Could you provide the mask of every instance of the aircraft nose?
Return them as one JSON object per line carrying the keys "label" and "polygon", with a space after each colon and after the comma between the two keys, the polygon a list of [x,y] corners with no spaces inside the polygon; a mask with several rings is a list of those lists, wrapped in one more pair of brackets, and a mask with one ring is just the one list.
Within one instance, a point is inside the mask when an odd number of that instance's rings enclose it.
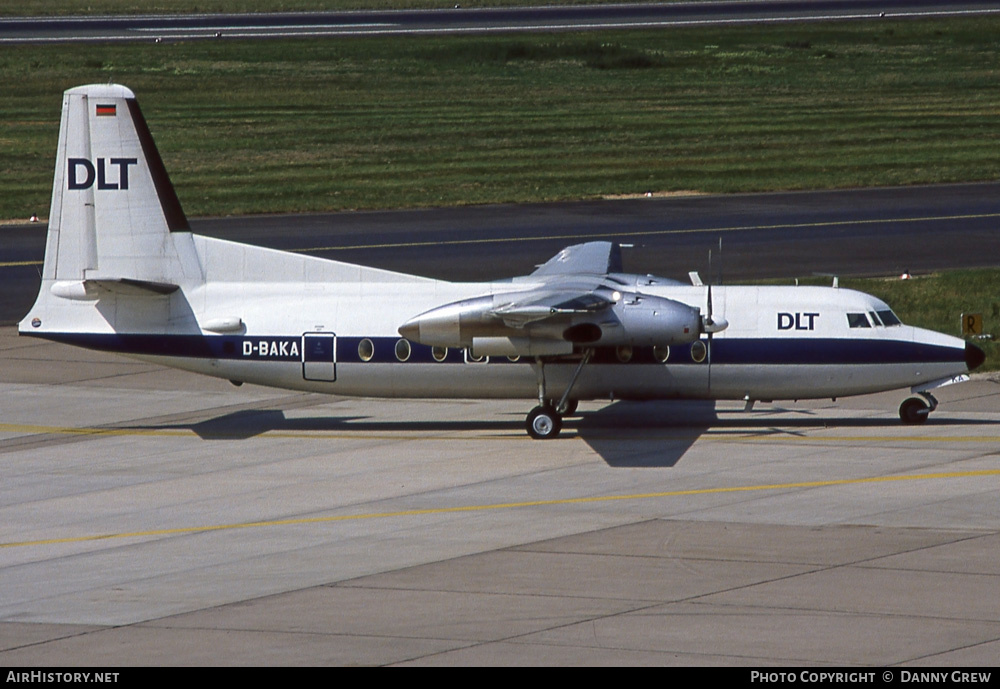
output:
{"label": "aircraft nose", "polygon": [[980,366],[985,361],[985,354],[982,349],[970,343],[966,343],[965,352],[965,359],[969,372]]}

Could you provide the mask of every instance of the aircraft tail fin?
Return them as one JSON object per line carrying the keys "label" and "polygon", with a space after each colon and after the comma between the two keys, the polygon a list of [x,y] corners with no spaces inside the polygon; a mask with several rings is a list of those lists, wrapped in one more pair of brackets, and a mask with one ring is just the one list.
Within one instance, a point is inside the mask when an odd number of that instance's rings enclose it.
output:
{"label": "aircraft tail fin", "polygon": [[235,296],[226,306],[222,319],[201,313],[207,304],[198,289],[210,283],[300,283],[304,281],[339,283],[431,281],[427,279],[193,235],[132,90],[121,85],[85,85],[67,90],[64,95],[41,287],[33,309],[20,322],[18,332],[40,336],[70,333],[199,333],[199,316],[211,322],[240,323],[242,316],[232,317],[234,311],[245,313],[255,307]]}
{"label": "aircraft tail fin", "polygon": [[98,84],[68,89],[64,95],[43,276],[43,280],[58,281],[64,293],[89,292],[115,284],[148,285],[174,285],[186,279],[199,279],[201,271],[191,243],[188,223],[132,91],[122,85]]}

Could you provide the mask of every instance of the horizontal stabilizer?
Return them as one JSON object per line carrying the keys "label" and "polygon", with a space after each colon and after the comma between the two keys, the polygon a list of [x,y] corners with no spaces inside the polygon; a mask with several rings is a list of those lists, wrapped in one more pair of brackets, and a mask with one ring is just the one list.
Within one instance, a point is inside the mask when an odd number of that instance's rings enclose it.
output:
{"label": "horizontal stabilizer", "polygon": [[90,280],[84,281],[88,284],[94,284],[101,289],[117,294],[140,296],[164,296],[172,293],[179,289],[177,284],[127,278],[109,279]]}
{"label": "horizontal stabilizer", "polygon": [[175,284],[125,278],[116,279],[99,279],[60,281],[53,283],[51,289],[52,294],[65,299],[76,300],[94,300],[109,294],[130,296],[153,297],[167,296],[178,290],[179,286]]}

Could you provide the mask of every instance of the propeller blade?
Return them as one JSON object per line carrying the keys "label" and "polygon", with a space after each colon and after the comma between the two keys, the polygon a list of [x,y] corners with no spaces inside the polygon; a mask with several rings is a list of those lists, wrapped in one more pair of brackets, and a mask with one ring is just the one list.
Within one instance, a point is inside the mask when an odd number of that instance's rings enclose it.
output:
{"label": "propeller blade", "polygon": [[707,298],[706,313],[703,319],[702,328],[705,333],[710,334],[725,330],[729,325],[727,320],[721,317],[716,319],[713,312],[712,287],[710,283],[707,287]]}

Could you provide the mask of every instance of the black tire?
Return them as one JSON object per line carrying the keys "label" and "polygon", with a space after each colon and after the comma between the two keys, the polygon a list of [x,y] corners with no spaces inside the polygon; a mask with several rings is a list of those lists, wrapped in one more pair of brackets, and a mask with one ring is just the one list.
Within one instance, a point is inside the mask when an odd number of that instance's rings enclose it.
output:
{"label": "black tire", "polygon": [[907,425],[915,425],[925,423],[929,415],[930,409],[928,404],[922,400],[917,398],[907,398],[900,406],[899,411],[899,415],[902,422]]}
{"label": "black tire", "polygon": [[526,429],[529,435],[534,439],[549,439],[557,437],[561,431],[562,419],[560,415],[549,405],[535,407],[527,416],[526,421]]}

